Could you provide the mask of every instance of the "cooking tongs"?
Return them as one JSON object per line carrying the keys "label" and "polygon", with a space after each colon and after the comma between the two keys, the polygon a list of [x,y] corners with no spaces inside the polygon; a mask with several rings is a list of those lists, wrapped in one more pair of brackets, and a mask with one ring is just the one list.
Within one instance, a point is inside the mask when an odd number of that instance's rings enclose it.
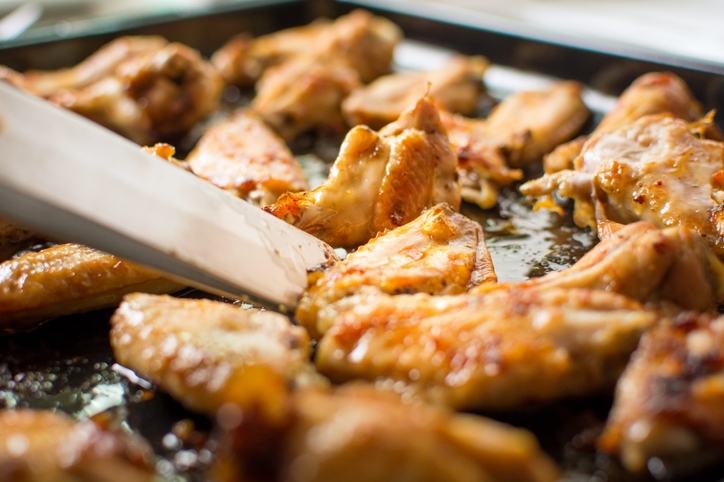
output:
{"label": "cooking tongs", "polygon": [[249,297],[276,309],[293,309],[307,282],[307,272],[336,259],[334,251],[322,241],[227,193],[158,157],[142,152],[139,146],[80,116],[0,82],[0,214],[60,239],[78,242],[161,271],[169,277],[216,294],[235,297]]}

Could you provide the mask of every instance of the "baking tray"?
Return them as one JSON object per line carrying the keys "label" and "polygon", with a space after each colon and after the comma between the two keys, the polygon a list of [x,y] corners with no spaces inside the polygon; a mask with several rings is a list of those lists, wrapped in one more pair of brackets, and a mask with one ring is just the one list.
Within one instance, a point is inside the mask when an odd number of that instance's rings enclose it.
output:
{"label": "baking tray", "polygon": [[[590,130],[614,98],[638,76],[649,71],[670,70],[683,77],[706,107],[724,110],[724,67],[592,42],[574,46],[571,39],[507,24],[488,24],[475,18],[406,1],[244,1],[182,13],[78,24],[62,31],[45,26],[0,47],[0,63],[22,71],[29,68],[54,69],[75,64],[118,35],[154,34],[191,45],[207,56],[237,32],[248,31],[258,35],[307,23],[320,16],[336,17],[360,6],[391,19],[403,28],[407,39],[402,55],[395,59],[401,69],[445,57],[450,50],[468,54],[483,54],[497,65],[485,79],[494,97],[553,77],[578,80],[590,87],[586,97],[595,114]],[[163,480],[200,480],[215,448],[209,419],[186,411],[179,404],[115,363],[108,340],[110,309],[53,320],[32,333],[0,338],[0,408],[31,407],[65,411],[75,417],[110,416],[127,431],[142,434],[157,453],[156,468]],[[577,228],[568,214],[561,217],[545,212],[536,213],[514,190],[503,191],[499,208],[486,212],[465,204],[462,212],[481,223],[500,278],[510,282],[568,267],[596,243],[591,232]],[[563,467],[567,480],[647,480],[630,476],[608,457],[595,453],[592,446],[611,406],[610,396],[565,401],[509,413],[484,414],[534,431],[544,448]],[[292,146],[318,178],[325,165],[334,158],[339,140],[303,138]],[[724,480],[724,467],[716,465],[704,472],[676,466],[673,478],[709,481]],[[179,296],[206,297],[204,293],[188,289]],[[493,103],[485,101],[480,106],[481,116]],[[185,140],[186,149],[193,143],[193,136]]]}

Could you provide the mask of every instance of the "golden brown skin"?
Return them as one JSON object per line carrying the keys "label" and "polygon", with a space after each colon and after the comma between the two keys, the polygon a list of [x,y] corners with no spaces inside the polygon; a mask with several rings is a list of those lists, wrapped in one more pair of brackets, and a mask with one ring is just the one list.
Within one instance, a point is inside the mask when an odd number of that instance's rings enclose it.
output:
{"label": "golden brown skin", "polygon": [[724,216],[721,206],[724,196],[722,173],[724,166],[724,143],[700,138],[701,125],[692,126],[670,114],[659,114],[644,117],[626,127],[613,132],[593,136],[585,145],[581,154],[576,160],[575,169],[557,172],[521,186],[521,192],[533,196],[547,196],[554,192],[575,200],[574,219],[579,226],[589,226],[596,230],[597,223],[608,221],[628,223],[643,219],[651,222],[660,228],[681,225],[689,226],[703,235],[707,243],[718,256],[724,256]]}
{"label": "golden brown skin", "polygon": [[441,70],[426,72],[407,72],[388,75],[380,78],[368,85],[355,90],[344,101],[342,107],[345,118],[350,126],[365,125],[377,130],[398,118],[401,113],[420,98],[427,95],[434,99],[437,105],[446,110],[472,115],[477,109],[479,97],[483,90],[482,77],[489,64],[486,58],[458,56],[454,58]]}
{"label": "golden brown skin", "polygon": [[191,171],[198,176],[231,193],[256,205],[266,205],[275,202],[282,193],[308,190],[309,186],[301,167],[284,142],[266,126],[260,118],[249,112],[240,109],[228,119],[210,127],[201,138],[194,149],[186,158]]}
{"label": "golden brown skin", "polygon": [[7,482],[124,482],[128,481],[151,482],[155,480],[151,465],[153,455],[149,447],[137,439],[105,429],[90,420],[75,422],[60,413],[20,409],[0,411],[0,480]]}
{"label": "golden brown skin", "polygon": [[337,62],[345,62],[358,72],[362,81],[366,83],[389,72],[395,46],[403,36],[401,30],[386,18],[374,16],[363,10],[355,10],[349,14],[342,16],[333,22],[326,20],[317,20],[308,25],[280,31],[254,39],[244,34],[236,36],[214,53],[211,60],[221,73],[227,83],[244,86],[253,85],[266,69],[279,64],[296,56],[305,55],[334,58]]}
{"label": "golden brown skin", "polygon": [[145,291],[153,293],[168,293],[182,289],[183,285],[163,279],[158,273],[102,252],[76,244],[62,244],[0,263],[0,333],[11,333],[36,328],[42,321],[70,314],[85,312],[117,305],[125,294],[136,291]]}
{"label": "golden brown skin", "polygon": [[0,79],[8,81],[35,95],[47,98],[60,91],[68,89],[75,90],[82,89],[102,79],[114,75],[119,65],[140,55],[149,52],[156,52],[164,48],[168,43],[164,38],[157,36],[125,36],[116,39],[103,46],[93,54],[75,66],[54,71],[29,70],[21,74],[0,66]]}
{"label": "golden brown skin", "polygon": [[484,209],[492,208],[497,202],[498,188],[510,185],[523,177],[522,171],[510,168],[524,166],[540,162],[544,154],[549,152],[556,146],[574,136],[588,120],[590,113],[581,98],[581,84],[574,82],[558,82],[545,91],[526,91],[512,94],[504,99],[485,120],[471,119],[446,113],[440,116],[447,130],[450,141],[457,155],[461,174],[462,196],[464,200],[477,204]]}
{"label": "golden brown skin", "polygon": [[250,310],[224,303],[201,299],[185,299],[136,293],[127,296],[112,316],[111,342],[117,361],[155,384],[192,410],[213,414],[225,403],[233,400],[236,381],[248,367],[261,365],[269,368],[294,385],[317,384],[322,383],[309,361],[311,355],[308,336],[304,328],[293,326],[285,316],[273,312]]}
{"label": "golden brown skin", "polygon": [[714,318],[707,315],[685,314],[669,322],[662,323],[644,336],[623,376],[618,382],[614,405],[605,430],[599,441],[599,447],[605,451],[618,454],[626,468],[632,471],[643,471],[650,458],[656,457],[668,464],[714,457],[720,461],[724,442],[724,361],[721,348],[724,344],[724,317]]}
{"label": "golden brown skin", "polygon": [[336,383],[361,378],[391,386],[408,396],[419,398],[456,409],[509,409],[567,397],[597,394],[612,388],[624,368],[642,333],[655,324],[662,316],[638,302],[615,293],[580,288],[522,289],[511,286],[487,293],[441,296],[422,294],[390,296],[374,288],[364,288],[337,303],[338,315],[319,343],[315,362],[319,371]]}
{"label": "golden brown skin", "polygon": [[346,127],[341,112],[341,101],[359,85],[359,74],[346,63],[337,61],[330,57],[316,57],[309,55],[295,57],[277,66],[267,69],[257,84],[257,94],[251,103],[251,110],[257,114],[285,140],[290,141],[303,133],[313,131],[323,135],[342,133]]}
{"label": "golden brown skin", "polygon": [[[330,327],[318,321],[330,320],[330,305],[343,298],[352,295],[362,286],[374,286],[389,294],[413,293],[422,292],[432,294],[458,294],[484,283],[493,283],[497,281],[493,268],[492,260],[485,244],[483,231],[479,224],[454,211],[447,205],[438,205],[426,211],[414,221],[380,235],[325,272],[311,276],[310,285],[301,298],[295,313],[297,321],[308,329],[313,338],[320,338]],[[319,310],[326,311],[320,319]]]}
{"label": "golden brown skin", "polygon": [[247,480],[348,482],[382,480],[473,482],[488,481],[540,482],[557,480],[559,474],[552,460],[541,451],[534,437],[526,431],[473,415],[461,415],[418,403],[403,403],[398,396],[360,384],[353,384],[334,390],[303,389],[288,394],[281,386],[271,391],[268,386],[280,384],[267,376],[240,385],[239,392],[246,394],[244,402],[238,405],[227,405],[216,417],[225,431],[220,453],[209,477],[211,481],[224,482]]}
{"label": "golden brown skin", "polygon": [[[669,112],[678,117],[691,122],[695,121],[702,117],[704,113],[701,104],[697,101],[684,81],[674,74],[652,72],[644,75],[635,80],[621,95],[614,109],[606,114],[592,134],[593,135],[611,132],[622,128],[647,115]],[[584,136],[559,147],[544,158],[545,173],[552,173],[567,169],[572,169],[574,160],[579,154],[588,136]],[[713,128],[710,133],[716,138],[720,138]]]}
{"label": "golden brown skin", "polygon": [[345,138],[327,181],[313,191],[283,194],[276,203],[265,208],[268,212],[325,241],[332,246],[351,248],[364,244],[380,232],[401,226],[413,220],[425,209],[440,203],[447,203],[456,211],[461,203],[457,176],[457,159],[451,148],[435,107],[429,99],[422,98],[396,121],[377,132],[363,126],[354,127]]}
{"label": "golden brown skin", "polygon": [[205,61],[196,50],[178,43],[170,43],[158,49],[142,52],[117,64],[110,74],[77,89],[66,89],[55,92],[48,98],[53,102],[87,117],[119,133],[140,144],[151,144],[157,141],[182,136],[194,125],[217,108],[223,86],[220,76],[209,62]]}

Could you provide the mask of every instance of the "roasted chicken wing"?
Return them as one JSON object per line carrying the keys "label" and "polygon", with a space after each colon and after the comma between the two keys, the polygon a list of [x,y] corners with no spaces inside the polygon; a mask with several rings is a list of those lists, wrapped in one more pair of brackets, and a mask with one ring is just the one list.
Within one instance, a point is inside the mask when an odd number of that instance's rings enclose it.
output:
{"label": "roasted chicken wing", "polygon": [[472,415],[460,415],[422,404],[404,403],[396,396],[359,383],[333,390],[304,389],[289,393],[268,377],[256,377],[253,381],[240,383],[239,392],[245,394],[243,404],[225,406],[216,416],[224,430],[225,440],[210,479],[217,482],[235,482],[240,480],[346,482],[380,480],[431,481],[499,481],[540,482],[557,480],[558,472],[550,458],[541,451],[534,437],[528,432]]}
{"label": "roasted chicken wing", "polygon": [[227,191],[256,205],[265,205],[273,203],[285,192],[296,192],[310,189],[300,165],[283,141],[270,130],[257,116],[242,110],[235,113],[232,117],[209,128],[204,134],[193,151],[185,158],[191,171],[198,176]]}
{"label": "roasted chicken wing", "polygon": [[[673,73],[657,73],[644,74],[631,84],[621,95],[614,109],[606,114],[592,134],[595,135],[611,132],[622,128],[646,115],[670,112],[674,115],[687,121],[694,121],[702,117],[704,113],[700,104],[695,98],[684,81]],[[572,169],[574,160],[579,154],[588,136],[583,136],[559,147],[544,158],[545,173],[552,173],[567,169]],[[711,133],[717,136],[713,127]]]}
{"label": "roasted chicken wing", "polygon": [[143,291],[153,293],[169,293],[180,289],[184,286],[165,279],[155,272],[102,252],[76,244],[62,244],[0,263],[0,332],[11,333],[35,328],[40,322],[68,314],[85,312],[117,305],[124,295],[136,291]]}
{"label": "roasted chicken wing", "polygon": [[482,77],[489,64],[484,57],[466,57],[460,56],[454,58],[441,70],[426,72],[408,72],[392,74],[378,79],[367,86],[356,89],[344,101],[342,106],[345,117],[350,126],[366,125],[374,129],[378,129],[397,119],[403,111],[427,94],[441,107],[452,112],[474,114],[478,106],[479,97],[483,89]]}
{"label": "roasted chicken wing", "polygon": [[448,140],[436,109],[430,99],[424,98],[402,114],[398,120],[377,132],[363,126],[354,127],[346,137],[326,182],[313,191],[283,194],[275,204],[265,208],[268,212],[325,241],[335,247],[357,247],[387,229],[392,229],[415,219],[424,209],[440,203],[448,203],[454,210],[459,208],[460,198],[457,176],[457,160]]}
{"label": "roasted chicken wing", "polygon": [[461,180],[461,193],[464,200],[477,204],[484,209],[493,207],[497,202],[498,188],[509,185],[523,177],[522,171],[510,167],[520,167],[540,162],[544,154],[549,152],[556,146],[574,136],[584,125],[591,114],[581,99],[582,86],[576,82],[560,82],[543,91],[525,91],[510,95],[497,105],[488,118],[484,120],[466,118],[459,115],[444,113],[441,118],[447,130],[450,141],[458,157]]}
{"label": "roasted chicken wing", "polygon": [[185,299],[136,293],[127,296],[112,316],[111,343],[117,360],[170,394],[186,406],[197,411],[213,414],[225,403],[234,401],[236,380],[251,366],[263,365],[283,377],[285,381],[298,386],[323,383],[310,362],[309,337],[303,328],[293,326],[285,316],[271,312],[250,310],[224,303],[201,299]]}
{"label": "roasted chicken wing", "polygon": [[722,354],[724,343],[724,317],[715,318],[705,315],[684,314],[653,329],[644,336],[629,365],[617,386],[615,401],[605,432],[599,441],[600,449],[619,455],[623,463],[631,471],[643,471],[650,459],[655,457],[669,465],[694,460],[705,463],[714,456],[720,462],[724,445],[724,358]]}
{"label": "roasted chicken wing", "polygon": [[699,134],[707,123],[691,125],[669,113],[643,117],[634,123],[615,131],[594,136],[586,143],[572,170],[559,171],[523,185],[520,192],[533,196],[549,196],[552,192],[575,200],[574,219],[579,226],[589,226],[595,230],[598,223],[609,220],[621,223],[629,223],[641,219],[650,221],[659,227],[686,225],[698,231],[717,255],[724,256],[724,216],[721,205],[724,200],[724,143],[700,138]]}
{"label": "roasted chicken wing", "polygon": [[329,57],[340,63],[346,63],[356,70],[363,82],[368,82],[389,72],[394,48],[402,36],[401,30],[386,18],[374,16],[363,10],[356,10],[349,14],[342,16],[333,22],[326,20],[317,20],[309,25],[280,31],[254,39],[244,34],[234,37],[216,52],[212,57],[212,62],[219,70],[227,83],[244,86],[253,85],[266,69],[297,56]]}
{"label": "roasted chicken wing", "polygon": [[426,211],[414,221],[378,236],[323,273],[312,275],[310,286],[301,298],[295,314],[298,321],[309,330],[313,338],[320,338],[329,327],[317,325],[319,311],[327,309],[336,301],[353,294],[362,286],[374,286],[389,294],[411,293],[422,292],[432,294],[455,294],[462,293],[477,285],[496,281],[491,258],[485,244],[483,231],[479,224],[454,211],[445,205],[438,205]]}
{"label": "roasted chicken wing", "polygon": [[0,480],[11,482],[125,482],[130,481],[151,482],[155,479],[152,468],[152,453],[149,447],[137,439],[102,428],[90,420],[75,422],[60,413],[20,409],[0,411]]}

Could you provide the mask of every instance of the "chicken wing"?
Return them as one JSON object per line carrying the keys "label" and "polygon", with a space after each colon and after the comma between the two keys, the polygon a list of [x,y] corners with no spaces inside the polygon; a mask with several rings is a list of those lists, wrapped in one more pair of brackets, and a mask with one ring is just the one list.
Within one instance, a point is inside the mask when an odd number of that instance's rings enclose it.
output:
{"label": "chicken wing", "polygon": [[217,108],[223,86],[220,76],[210,63],[202,59],[197,51],[179,43],[170,43],[159,49],[141,52],[117,64],[110,74],[80,88],[56,91],[49,97],[51,101],[91,119],[119,133],[140,144],[151,144],[156,141],[177,137],[185,134],[195,124]]}
{"label": "chicken wing", "polygon": [[656,457],[668,465],[685,460],[710,458],[713,453],[720,461],[724,442],[724,359],[721,348],[724,344],[724,317],[713,319],[707,315],[684,314],[670,322],[660,324],[644,336],[629,365],[617,386],[615,401],[604,433],[599,442],[599,447],[605,451],[618,454],[627,469],[642,472],[650,458]]}
{"label": "chicken wing", "polygon": [[295,314],[297,321],[308,329],[313,338],[320,338],[330,326],[317,326],[319,310],[323,310],[339,300],[354,293],[362,286],[374,286],[389,294],[425,292],[431,294],[458,294],[482,283],[489,283],[497,281],[489,253],[485,244],[483,231],[479,224],[454,211],[445,205],[438,205],[426,211],[414,221],[380,235],[323,273],[315,274],[300,301]]}
{"label": "chicken wing", "polygon": [[[684,81],[673,73],[646,73],[637,79],[621,94],[614,109],[605,115],[595,130],[592,135],[607,133],[623,128],[646,115],[670,112],[674,115],[687,121],[694,121],[702,117],[704,113],[700,104],[695,98]],[[588,137],[584,136],[559,147],[544,158],[545,173],[552,173],[567,169],[572,169],[574,160],[579,154],[583,145]]]}
{"label": "chicken wing", "polygon": [[185,299],[136,293],[126,296],[111,318],[111,342],[117,361],[163,389],[191,409],[212,414],[233,397],[236,381],[248,367],[260,365],[267,367],[294,385],[317,384],[323,383],[310,362],[309,338],[304,328],[293,326],[285,316],[271,312],[244,309],[233,305],[207,300]]}
{"label": "chicken wing", "polygon": [[699,134],[707,122],[693,126],[669,113],[643,117],[634,123],[615,131],[594,136],[586,143],[581,154],[576,161],[575,169],[558,172],[520,186],[522,193],[533,196],[547,196],[554,192],[575,200],[574,219],[579,226],[589,226],[595,230],[598,223],[609,220],[621,223],[629,223],[641,219],[650,221],[659,227],[686,225],[698,231],[718,256],[724,256],[724,214],[721,207],[724,196],[722,173],[724,166],[724,143],[700,138]]}
{"label": "chicken wing", "polygon": [[423,98],[401,115],[399,119],[376,133],[365,126],[357,126],[350,131],[342,144],[339,155],[331,169],[329,179],[314,191],[283,194],[276,203],[265,208],[268,212],[298,227],[336,247],[357,247],[386,229],[393,229],[415,219],[424,209],[440,203],[447,203],[454,209],[459,209],[460,197],[457,176],[457,160],[451,148],[435,107],[429,99]]}
{"label": "chicken wing", "polygon": [[[217,482],[248,480],[285,481],[304,480],[312,482],[392,480],[419,481],[499,481],[540,482],[557,480],[558,472],[550,458],[541,451],[534,437],[525,430],[513,428],[478,416],[454,414],[442,409],[420,404],[403,403],[397,396],[360,384],[353,384],[333,391],[308,389],[285,393],[283,387],[272,390],[268,387],[280,385],[267,377],[240,384],[239,393],[245,393],[244,404],[225,406],[216,417],[225,431],[225,436],[217,462],[210,479]],[[275,407],[274,414],[269,414],[269,406]]]}
{"label": "chicken wing", "polygon": [[22,409],[0,411],[0,480],[15,482],[88,482],[92,481],[115,482],[137,481],[148,482],[155,480],[151,467],[152,455],[150,448],[137,439],[102,428],[90,420],[75,422],[59,413]]}
{"label": "chicken wing", "polygon": [[558,82],[545,91],[526,91],[513,94],[505,98],[485,120],[471,119],[446,113],[440,116],[447,130],[450,141],[457,155],[461,177],[461,193],[464,200],[477,204],[484,209],[492,208],[497,202],[497,192],[500,187],[510,185],[523,177],[522,171],[510,167],[520,167],[540,162],[543,156],[559,144],[573,137],[583,126],[591,114],[581,99],[582,86],[576,82]]}
{"label": "chicken wing", "polygon": [[243,110],[237,112],[229,119],[211,127],[206,131],[193,151],[187,156],[186,161],[194,174],[231,193],[256,205],[265,205],[273,203],[285,192],[296,192],[310,189],[300,165],[283,141],[272,132],[257,116]]}
{"label": "chicken wing", "polygon": [[212,62],[219,70],[227,83],[244,86],[253,85],[266,69],[296,56],[311,55],[315,57],[328,57],[348,64],[357,71],[362,81],[366,83],[389,72],[395,46],[403,36],[401,30],[389,20],[358,9],[331,22],[327,20],[317,20],[309,25],[280,31],[254,39],[244,34],[234,37],[212,55]]}
{"label": "chicken wing", "polygon": [[428,95],[442,108],[454,112],[473,114],[477,110],[479,97],[483,89],[482,77],[489,64],[486,58],[458,56],[454,58],[441,70],[426,72],[407,72],[393,74],[381,77],[367,86],[356,89],[343,101],[342,108],[349,126],[366,125],[377,130],[398,118],[402,112],[424,95]]}
{"label": "chicken wing", "polygon": [[164,279],[155,272],[93,249],[74,244],[62,244],[0,263],[0,333],[12,333],[33,328],[43,321],[68,314],[85,312],[116,305],[125,294],[136,291],[145,291],[153,293],[166,293],[179,290],[184,286]]}

